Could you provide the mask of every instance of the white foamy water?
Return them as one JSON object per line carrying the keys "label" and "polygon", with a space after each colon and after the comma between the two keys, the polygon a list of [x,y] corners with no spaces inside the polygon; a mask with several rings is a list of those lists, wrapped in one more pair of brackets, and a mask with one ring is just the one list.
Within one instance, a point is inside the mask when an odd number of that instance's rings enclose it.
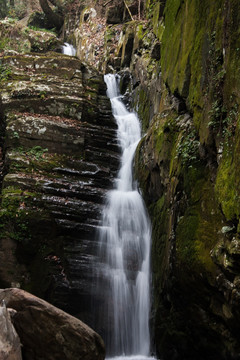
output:
{"label": "white foamy water", "polygon": [[72,45],[68,43],[64,43],[63,47],[62,45],[62,50],[63,54],[71,56],[75,56],[76,54],[76,50],[73,45]]}
{"label": "white foamy water", "polygon": [[109,283],[109,296],[106,317],[107,321],[112,321],[112,330],[105,341],[108,355],[115,355],[114,360],[150,360],[150,334],[149,327],[150,293],[149,289],[150,277],[150,260],[151,228],[142,198],[138,191],[132,175],[132,163],[136,148],[141,136],[139,120],[135,114],[128,111],[119,96],[117,79],[113,74],[109,74],[104,76],[107,86],[107,94],[111,101],[113,114],[118,126],[118,140],[122,150],[121,165],[116,181],[115,189],[108,192],[106,204],[103,213],[102,225],[100,229],[100,256],[105,263],[103,275]]}

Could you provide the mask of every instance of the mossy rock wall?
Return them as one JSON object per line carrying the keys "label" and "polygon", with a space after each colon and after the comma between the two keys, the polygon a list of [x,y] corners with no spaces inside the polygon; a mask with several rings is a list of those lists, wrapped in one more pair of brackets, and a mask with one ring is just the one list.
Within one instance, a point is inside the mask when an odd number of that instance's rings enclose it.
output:
{"label": "mossy rock wall", "polygon": [[[154,65],[153,73],[146,70],[142,80],[139,74],[139,64],[143,64],[143,59],[139,58],[132,61],[130,67],[132,71],[136,104],[146,134],[138,146],[135,164],[135,173],[139,181],[152,220],[153,232],[152,256],[155,321],[155,343],[159,356],[164,359],[234,359],[240,357],[238,337],[240,331],[239,318],[238,282],[240,271],[238,266],[239,256],[239,129],[239,48],[238,39],[239,3],[235,1],[192,1],[170,0],[162,4],[158,1],[146,3],[146,10],[149,17],[149,27],[160,42],[159,59],[155,57],[151,59]],[[159,28],[163,24],[165,29],[159,34]],[[158,76],[153,75],[156,68]]]}
{"label": "mossy rock wall", "polygon": [[24,26],[23,23],[19,22],[15,19],[10,19],[6,18],[6,19],[0,21],[0,51],[3,53],[27,53],[31,51],[34,52],[43,52],[60,49],[62,42],[60,39],[58,39],[55,33],[42,30],[34,30],[30,27]]}
{"label": "mossy rock wall", "polygon": [[93,314],[91,306],[92,288],[96,279],[93,274],[92,263],[97,261],[97,245],[95,238],[103,201],[107,189],[112,186],[113,179],[119,164],[119,150],[116,138],[116,125],[112,115],[110,102],[106,95],[106,87],[102,76],[75,58],[55,53],[6,56],[1,59],[2,76],[1,81],[0,142],[2,159],[1,166],[0,249],[0,287],[20,287],[33,293],[93,325]]}
{"label": "mossy rock wall", "polygon": [[129,105],[137,111],[141,120],[144,137],[137,149],[135,171],[147,205],[153,226],[152,259],[154,300],[153,305],[154,340],[158,356],[164,359],[234,359],[240,357],[240,350],[238,342],[239,326],[239,267],[239,173],[238,169],[239,95],[239,3],[235,1],[158,0],[145,2],[145,17],[118,24],[106,24],[104,41],[103,60],[100,64],[93,53],[92,62],[104,72],[120,71],[122,92],[129,97]]}
{"label": "mossy rock wall", "polygon": [[[239,328],[239,175],[239,143],[238,139],[239,127],[239,2],[235,0],[226,1],[188,0],[145,0],[144,5],[145,14],[121,24],[103,23],[100,51],[91,39],[96,32],[96,26],[88,20],[80,22],[80,27],[75,33],[79,54],[87,54],[90,62],[104,72],[120,71],[122,75],[122,92],[130,96],[128,105],[137,111],[141,120],[144,137],[138,147],[135,164],[135,173],[147,204],[153,227],[152,258],[154,299],[153,304],[154,340],[158,356],[163,359],[223,359],[227,360],[240,358],[240,350],[238,342]],[[84,28],[92,28],[85,42],[81,32]]]}
{"label": "mossy rock wall", "polygon": [[[240,39],[239,35],[240,5],[238,0],[163,0],[145,0],[144,5],[145,16],[134,12],[134,21],[126,18],[119,24],[106,23],[101,3],[95,18],[90,16],[96,2],[85,2],[88,7],[76,20],[75,34],[68,34],[70,40],[76,43],[78,56],[104,72],[122,71],[122,92],[130,96],[128,105],[137,111],[141,120],[144,137],[138,146],[135,162],[135,173],[147,205],[152,222],[153,318],[153,339],[158,357],[164,360],[239,359],[240,282],[239,169],[239,103]],[[118,166],[118,152],[115,140],[115,128],[110,116],[110,106],[105,97],[105,87],[97,72],[75,59],[50,54],[46,56],[4,57],[0,69],[2,89],[0,140],[4,156],[2,201],[1,254],[8,254],[7,267],[1,267],[1,280],[4,287],[14,282],[49,299],[58,299],[57,304],[67,309],[68,299],[75,315],[79,306],[74,299],[81,299],[82,314],[88,306],[89,294],[85,292],[91,278],[91,274],[81,277],[86,264],[79,255],[87,253],[89,262],[95,255],[89,242],[96,226],[104,192],[111,185],[112,177]],[[131,10],[136,10],[136,2],[130,1]],[[41,280],[37,286],[34,280],[41,273]],[[80,232],[82,237],[81,242],[76,241]]]}

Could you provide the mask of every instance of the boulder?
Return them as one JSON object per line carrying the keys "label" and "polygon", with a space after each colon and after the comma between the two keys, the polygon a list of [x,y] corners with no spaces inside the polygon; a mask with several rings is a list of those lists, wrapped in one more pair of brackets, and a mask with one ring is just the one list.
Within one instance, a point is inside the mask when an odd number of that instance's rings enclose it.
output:
{"label": "boulder", "polygon": [[19,337],[12,323],[11,322],[10,315],[6,307],[5,302],[3,302],[3,306],[0,306],[0,359],[3,360],[22,360],[21,351],[21,346]]}
{"label": "boulder", "polygon": [[57,38],[56,34],[46,31],[34,30],[28,27],[24,26],[24,24],[11,19],[5,19],[0,21],[0,38],[1,36],[0,50],[4,52],[8,56],[13,54],[8,53],[10,50],[18,53],[39,52],[44,52],[58,49],[62,42]]}
{"label": "boulder", "polygon": [[100,336],[85,324],[79,320],[39,298],[34,296],[29,293],[17,288],[9,288],[0,291],[0,301],[4,300],[7,306],[17,310],[13,318],[14,325],[19,335],[23,348],[23,355],[25,360],[89,360],[102,360],[105,356],[105,351],[103,342]]}

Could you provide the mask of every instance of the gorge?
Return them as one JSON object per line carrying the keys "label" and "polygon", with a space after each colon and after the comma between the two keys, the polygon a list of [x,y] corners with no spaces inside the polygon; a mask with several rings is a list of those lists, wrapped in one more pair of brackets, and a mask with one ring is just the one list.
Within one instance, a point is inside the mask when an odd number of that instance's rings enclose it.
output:
{"label": "gorge", "polygon": [[[240,306],[239,171],[239,107],[240,69],[239,44],[240,3],[235,0],[200,1],[196,0],[136,0],[116,1],[73,0],[60,2],[65,25],[57,35],[26,26],[27,18],[20,20],[4,19],[0,21],[0,76],[1,90],[0,113],[0,169],[1,191],[0,226],[0,284],[2,289],[11,287],[24,289],[78,318],[96,330],[109,343],[114,342],[114,321],[131,331],[133,318],[135,323],[144,318],[144,334],[133,336],[117,333],[119,350],[114,352],[111,345],[106,344],[109,356],[126,354],[150,356],[151,351],[162,360],[240,360],[239,333]],[[134,120],[136,114],[140,121],[135,156],[131,151],[123,161],[117,125],[119,114],[114,120],[103,75],[117,72],[124,114]],[[123,288],[126,296],[145,301],[136,288],[137,276],[149,254],[151,259],[150,288],[143,293],[151,295],[150,312],[139,309],[129,314],[119,308]],[[140,200],[138,207],[140,217],[132,221],[128,213],[137,199],[137,188],[144,199],[151,224],[151,248],[146,247],[145,239],[150,231]],[[108,226],[111,222],[118,234],[122,223],[121,215],[130,224],[122,233],[126,248],[118,248],[118,255],[112,251],[110,242],[117,239]],[[77,54],[60,54],[64,41],[74,45]],[[115,300],[117,285],[104,277],[106,272],[124,284]],[[127,244],[130,238],[135,244],[135,235],[142,240],[142,247],[133,249]],[[122,164],[133,162],[133,172],[128,180]],[[105,309],[115,305],[119,311],[107,318]],[[122,260],[127,272],[119,274]],[[127,205],[127,209],[117,205],[116,199]],[[27,359],[26,344],[21,353]],[[140,235],[135,234],[136,227],[140,228]],[[98,256],[101,251],[106,263]],[[31,360],[39,360],[37,353]]]}

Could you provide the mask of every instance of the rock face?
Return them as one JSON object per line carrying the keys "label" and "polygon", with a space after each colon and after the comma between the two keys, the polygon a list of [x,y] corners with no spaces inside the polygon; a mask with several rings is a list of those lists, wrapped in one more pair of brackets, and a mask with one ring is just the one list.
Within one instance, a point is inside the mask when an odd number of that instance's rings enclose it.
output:
{"label": "rock face", "polygon": [[[136,163],[136,174],[139,179],[149,210],[153,226],[153,247],[152,251],[155,300],[155,339],[158,352],[163,359],[240,359],[240,350],[238,338],[240,332],[239,321],[239,252],[239,166],[238,162],[239,140],[239,79],[238,75],[239,62],[236,38],[239,9],[239,3],[221,1],[208,7],[207,2],[203,1],[199,4],[189,1],[166,1],[163,19],[159,10],[162,3],[156,2],[152,22],[153,32],[161,44],[158,61],[155,52],[152,60],[149,56],[144,72],[142,58],[133,64],[134,82],[140,85],[134,89],[136,96],[146,106],[140,108],[140,114],[148,131],[138,148]],[[164,28],[161,32],[161,26],[164,22]]]}
{"label": "rock face", "polygon": [[43,31],[37,31],[25,26],[22,23],[12,19],[5,19],[0,21],[0,37],[1,35],[0,50],[1,52],[13,50],[19,53],[26,53],[31,51],[36,52],[44,52],[52,50],[59,48],[62,42],[60,41],[54,33]]}
{"label": "rock face", "polygon": [[[86,360],[103,360],[105,357],[104,345],[102,339],[91,329],[79,320],[67,314],[59,309],[40,299],[20,289],[7,289],[5,290],[0,290],[0,300],[5,300],[7,306],[13,308],[16,312],[13,318],[14,325],[20,337],[21,342],[23,346],[23,357],[27,360],[77,360],[81,359]],[[21,358],[13,357],[9,357],[5,359],[21,360]]]}
{"label": "rock face", "polygon": [[3,148],[4,160],[2,188],[0,258],[0,282],[3,287],[20,286],[72,313],[91,324],[92,320],[91,302],[90,295],[95,286],[94,266],[97,249],[96,232],[106,189],[112,186],[112,181],[118,165],[118,146],[116,142],[116,125],[112,117],[110,103],[105,94],[106,88],[102,77],[75,58],[53,53],[45,55],[32,55],[8,57],[2,58],[2,66],[7,75],[2,79],[1,130],[1,144]]}
{"label": "rock face", "polygon": [[239,336],[240,330],[239,243],[240,245],[239,216],[239,104],[239,16],[240,10],[238,1],[201,2],[176,0],[159,1],[145,1],[146,20],[106,26],[105,35],[105,61],[102,68],[123,70],[122,88],[132,95],[132,101],[141,119],[145,135],[138,147],[135,166],[135,172],[148,207],[153,227],[152,259],[154,291],[154,332],[156,347],[159,357],[165,359],[222,359],[227,360],[240,358]]}
{"label": "rock face", "polygon": [[[135,172],[148,207],[153,229],[152,257],[154,296],[153,308],[154,318],[154,340],[159,357],[165,360],[210,360],[214,359],[227,360],[239,359],[240,282],[239,257],[240,252],[239,133],[240,80],[239,47],[239,1],[226,1],[156,0],[145,2],[146,19],[106,26],[104,18],[101,29],[94,25],[88,9],[75,32],[79,57],[87,53],[89,61],[98,68],[123,70],[122,89],[132,94],[132,106],[136,108],[141,119],[145,135],[138,148],[135,165]],[[105,189],[109,187],[118,162],[117,146],[114,140],[115,128],[110,116],[110,106],[104,95],[105,88],[99,76],[75,59],[67,59],[58,55],[38,56],[29,55],[24,57],[4,58],[1,67],[2,93],[1,120],[1,142],[4,159],[1,221],[5,225],[1,229],[0,261],[1,281],[4,286],[16,282],[79,316],[89,314],[90,293],[89,284],[93,279],[89,264],[96,260],[95,231]],[[106,33],[103,41],[92,44],[91,27],[94,34]],[[85,39],[80,33],[84,28],[89,29]],[[136,8],[136,1],[129,2]]]}
{"label": "rock face", "polygon": [[16,360],[22,360],[21,350],[21,346],[20,341],[15,329],[12,324],[9,313],[6,307],[5,303],[3,303],[3,306],[0,306],[0,358],[3,360],[9,360],[7,359]]}

